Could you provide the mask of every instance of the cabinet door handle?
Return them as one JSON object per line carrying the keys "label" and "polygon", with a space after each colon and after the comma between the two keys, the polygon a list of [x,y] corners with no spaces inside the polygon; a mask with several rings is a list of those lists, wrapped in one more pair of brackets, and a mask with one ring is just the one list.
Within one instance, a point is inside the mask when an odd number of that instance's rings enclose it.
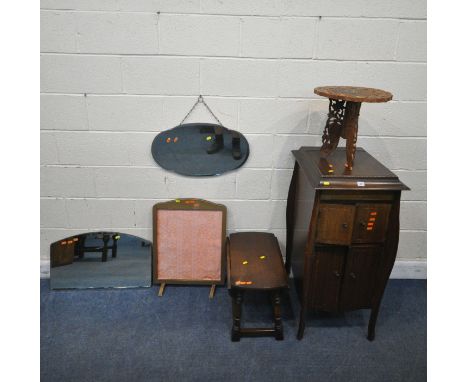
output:
{"label": "cabinet door handle", "polygon": [[341,276],[339,272],[335,270],[333,273],[338,279],[340,276]]}
{"label": "cabinet door handle", "polygon": [[342,223],[342,225],[343,229],[347,229],[348,228],[348,224],[346,223]]}
{"label": "cabinet door handle", "polygon": [[348,275],[353,279],[356,279],[356,275],[352,272]]}
{"label": "cabinet door handle", "polygon": [[366,227],[366,223],[362,221],[361,220],[360,225],[363,229],[364,228]]}

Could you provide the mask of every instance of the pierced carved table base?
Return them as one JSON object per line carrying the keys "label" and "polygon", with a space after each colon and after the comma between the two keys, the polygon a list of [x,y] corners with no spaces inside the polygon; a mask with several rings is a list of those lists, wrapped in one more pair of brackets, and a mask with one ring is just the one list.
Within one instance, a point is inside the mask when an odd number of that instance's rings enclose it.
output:
{"label": "pierced carved table base", "polygon": [[390,93],[381,89],[349,86],[324,86],[313,89],[315,94],[329,98],[330,103],[328,117],[323,134],[322,139],[321,155],[323,159],[328,156],[335,150],[338,145],[340,138],[346,139],[346,162],[345,166],[348,171],[352,170],[355,156],[358,128],[358,121],[361,104],[363,102],[378,103],[390,101],[394,96]]}
{"label": "pierced carved table base", "polygon": [[322,137],[321,157],[327,157],[335,150],[338,145],[340,138],[346,139],[346,165],[347,169],[352,170],[355,155],[358,129],[358,121],[361,104],[360,102],[345,101],[341,100],[330,99],[328,117]]}

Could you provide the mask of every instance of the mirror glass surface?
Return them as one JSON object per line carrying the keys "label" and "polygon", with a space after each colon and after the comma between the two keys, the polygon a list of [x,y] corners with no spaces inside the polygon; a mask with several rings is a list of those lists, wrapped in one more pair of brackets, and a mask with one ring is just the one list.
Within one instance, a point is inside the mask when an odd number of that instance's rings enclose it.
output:
{"label": "mirror glass surface", "polygon": [[152,261],[152,245],[150,241],[131,235],[114,232],[92,232],[69,237],[51,244],[50,249],[50,289],[112,288],[145,287],[151,287]]}
{"label": "mirror glass surface", "polygon": [[[245,163],[249,155],[249,145],[245,136],[236,131],[227,129],[220,125],[205,123],[187,123],[159,133],[153,141],[151,150],[154,159],[162,168],[187,176],[213,176],[237,169]],[[217,136],[216,131],[221,132]]]}

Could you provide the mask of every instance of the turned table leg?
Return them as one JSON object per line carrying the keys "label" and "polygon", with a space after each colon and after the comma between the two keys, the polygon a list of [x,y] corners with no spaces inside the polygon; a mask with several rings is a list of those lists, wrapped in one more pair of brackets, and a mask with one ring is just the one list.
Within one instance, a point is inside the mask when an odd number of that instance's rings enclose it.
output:
{"label": "turned table leg", "polygon": [[109,235],[104,235],[103,237],[103,241],[102,258],[102,262],[106,262],[107,260],[108,253],[108,249]]}
{"label": "turned table leg", "polygon": [[272,293],[272,298],[274,317],[274,321],[275,339],[278,340],[282,340],[284,339],[283,332],[283,327],[281,319],[281,293],[280,291],[276,291]]}
{"label": "turned table leg", "polygon": [[112,258],[115,258],[117,255],[117,240],[116,235],[113,235],[112,240],[113,238],[112,251]]}
{"label": "turned table leg", "polygon": [[236,342],[240,340],[241,322],[242,305],[243,299],[243,292],[238,291],[234,291],[232,297],[233,324],[231,334],[231,340]]}

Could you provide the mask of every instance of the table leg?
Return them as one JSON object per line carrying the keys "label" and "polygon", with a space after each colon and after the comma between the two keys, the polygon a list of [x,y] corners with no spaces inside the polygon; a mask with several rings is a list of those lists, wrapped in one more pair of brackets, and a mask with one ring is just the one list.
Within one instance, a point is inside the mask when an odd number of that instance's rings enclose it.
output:
{"label": "table leg", "polygon": [[322,138],[322,142],[321,153],[324,158],[329,155],[335,150],[338,145],[344,124],[345,108],[345,101],[329,99],[329,110],[328,117],[323,133]]}
{"label": "table leg", "polygon": [[346,104],[346,108],[344,120],[343,133],[346,139],[346,166],[348,170],[352,170],[354,160],[355,156],[356,146],[358,131],[358,121],[361,103],[357,102],[352,102],[348,101]]}
{"label": "table leg", "polygon": [[114,259],[117,255],[117,240],[114,234],[113,239],[112,252],[112,256]]}
{"label": "table leg", "polygon": [[209,154],[213,154],[218,152],[224,148],[224,137],[223,132],[224,134],[224,128],[221,126],[216,126],[215,129],[215,137],[212,143],[211,144],[210,148],[208,148],[206,152]]}
{"label": "table leg", "polygon": [[231,340],[235,342],[240,341],[241,321],[242,308],[243,296],[243,292],[239,291],[233,291],[232,300],[233,322],[232,330],[231,335]]}
{"label": "table leg", "polygon": [[272,293],[272,298],[274,315],[274,319],[275,339],[278,340],[282,340],[284,339],[283,332],[283,327],[281,319],[281,291],[276,291]]}
{"label": "table leg", "polygon": [[76,256],[80,259],[82,259],[84,257],[84,253],[83,249],[84,241],[85,240],[83,237],[79,237],[78,240],[75,245],[75,251],[74,256]]}
{"label": "table leg", "polygon": [[236,132],[238,131],[231,130],[232,140],[231,146],[232,148],[232,157],[236,160],[237,160],[241,159],[242,155],[240,145],[240,133]]}
{"label": "table leg", "polygon": [[102,262],[106,262],[107,260],[108,245],[109,239],[109,235],[103,235],[103,241],[102,258]]}

